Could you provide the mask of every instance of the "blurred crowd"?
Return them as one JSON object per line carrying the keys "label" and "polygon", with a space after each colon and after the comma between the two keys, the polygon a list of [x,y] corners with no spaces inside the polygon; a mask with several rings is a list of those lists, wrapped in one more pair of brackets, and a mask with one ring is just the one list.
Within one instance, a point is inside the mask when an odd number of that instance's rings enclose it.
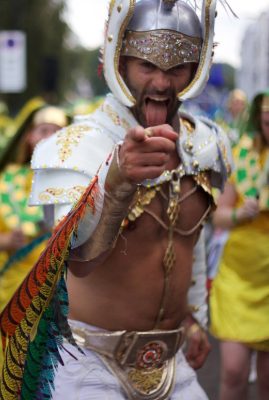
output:
{"label": "blurred crowd", "polygon": [[268,281],[269,251],[268,245],[269,217],[269,91],[259,92],[249,104],[244,92],[236,88],[228,96],[226,106],[215,113],[215,120],[227,132],[233,152],[234,168],[232,175],[226,184],[222,193],[217,193],[217,208],[206,225],[206,238],[210,324],[209,328],[212,335],[219,341],[221,362],[220,389],[220,400],[248,399],[248,383],[256,380],[259,399],[268,399],[269,335],[267,320],[269,309],[269,288]]}

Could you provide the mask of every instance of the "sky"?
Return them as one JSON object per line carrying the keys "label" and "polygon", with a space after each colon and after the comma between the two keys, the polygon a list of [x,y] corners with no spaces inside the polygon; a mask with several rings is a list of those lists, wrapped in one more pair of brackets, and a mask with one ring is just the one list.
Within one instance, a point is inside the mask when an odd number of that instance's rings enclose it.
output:
{"label": "sky", "polygon": [[[237,15],[238,19],[233,17],[231,13],[225,11],[219,3],[217,8],[218,13],[216,24],[214,41],[218,43],[215,53],[214,62],[225,62],[230,64],[236,68],[240,66],[240,52],[241,42],[246,28],[256,20],[263,11],[269,11],[269,4],[268,0],[257,0],[253,1],[247,0],[228,0],[229,4]],[[103,28],[105,19],[106,19],[109,0],[67,0],[67,6],[66,19],[72,29],[79,39],[82,45],[90,49],[95,48],[101,45],[103,40]]]}

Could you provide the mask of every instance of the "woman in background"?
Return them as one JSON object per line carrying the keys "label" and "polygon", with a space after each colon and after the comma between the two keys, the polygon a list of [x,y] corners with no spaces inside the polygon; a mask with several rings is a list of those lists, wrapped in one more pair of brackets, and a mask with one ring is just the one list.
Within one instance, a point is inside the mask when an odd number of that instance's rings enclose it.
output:
{"label": "woman in background", "polygon": [[253,350],[257,350],[257,382],[260,400],[269,400],[269,325],[268,321],[269,311],[269,248],[268,244],[269,232],[269,92],[262,92],[255,97],[251,106],[247,130],[242,136],[238,144],[234,149],[235,170],[231,179],[226,185],[224,192],[219,198],[218,207],[213,218],[214,226],[229,230],[229,235],[224,247],[217,275],[213,282],[210,298],[211,324],[211,333],[220,340],[221,358],[221,377],[220,400],[246,400],[251,356]]}
{"label": "woman in background", "polygon": [[24,106],[17,117],[13,135],[0,157],[0,277],[0,312],[3,309],[19,285],[37,260],[44,248],[49,235],[49,231],[44,224],[43,212],[41,207],[29,207],[28,202],[33,176],[30,166],[31,156],[36,145],[39,141],[48,137],[67,124],[68,120],[64,111],[57,107],[46,105],[40,98],[34,98]]}

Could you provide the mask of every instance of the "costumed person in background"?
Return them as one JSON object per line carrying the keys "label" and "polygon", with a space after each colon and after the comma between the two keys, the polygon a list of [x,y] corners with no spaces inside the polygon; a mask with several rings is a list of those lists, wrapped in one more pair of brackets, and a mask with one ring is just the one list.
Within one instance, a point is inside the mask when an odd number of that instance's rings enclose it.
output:
{"label": "costumed person in background", "polygon": [[[100,107],[82,123],[73,124],[37,146],[31,162],[35,172],[31,201],[33,205],[43,205],[54,213],[54,220],[59,222],[47,247],[31,272],[0,317],[0,324],[5,353],[5,360],[0,387],[1,398],[48,399],[80,398],[95,399],[202,400],[208,398],[199,385],[193,368],[200,368],[210,350],[206,332],[206,297],[203,237],[198,240],[203,223],[214,207],[212,187],[222,188],[231,168],[230,146],[226,136],[214,123],[177,111],[181,102],[200,93],[206,83],[212,58],[216,1],[203,1],[201,22],[190,2],[171,0],[110,1],[110,3],[104,50],[104,73],[111,92]],[[186,360],[181,349],[186,333],[187,341]],[[82,192],[82,196],[70,212],[73,204]]]}
{"label": "costumed person in background", "polygon": [[[37,110],[44,106],[45,102],[41,97],[34,97],[26,103],[8,127],[8,137],[10,138],[5,140],[5,146],[2,150],[0,156],[0,167],[1,185],[0,189],[1,199],[0,212],[1,216],[0,221],[0,271],[2,271],[3,267],[10,257],[11,246],[14,246],[13,251],[17,249],[16,242],[17,244],[16,235],[22,239],[21,229],[17,230],[19,223],[18,217],[14,216],[14,208],[18,202],[16,201],[13,208],[7,205],[7,199],[10,196],[23,196],[20,194],[13,194],[14,189],[13,187],[13,183],[10,178],[10,188],[7,184],[2,182],[6,180],[6,174],[13,166],[17,171],[23,166],[17,162],[16,158],[20,156],[22,149],[22,157],[25,157],[24,144],[17,145],[25,139],[24,134],[28,127],[32,117]],[[0,307],[1,312],[8,300],[14,292],[15,289],[8,294],[5,290],[0,290],[0,297],[3,296],[3,301]],[[33,175],[30,170],[30,159],[31,155],[28,155],[28,170],[32,177]],[[31,178],[28,183],[28,190],[27,197],[29,196],[31,189]],[[21,239],[19,247],[23,245]],[[12,233],[15,228],[14,238]],[[12,179],[14,175],[12,172]],[[32,212],[29,207],[30,213]]]}
{"label": "costumed person in background", "polygon": [[227,133],[232,145],[233,146],[237,144],[241,136],[245,130],[248,117],[248,100],[245,92],[240,89],[236,88],[230,92],[227,101],[226,108],[227,109],[223,108],[217,112],[214,119]]}
{"label": "costumed person in background", "polygon": [[[246,127],[249,109],[246,93],[239,89],[234,89],[228,96],[226,108],[222,108],[216,113],[215,118],[216,123],[222,127],[228,136],[233,148],[237,144]],[[227,232],[213,226],[211,217],[205,228],[207,263],[207,284],[209,292],[212,284],[212,282],[217,273],[219,264],[219,260],[224,244],[227,239]]]}
{"label": "costumed person in background", "polygon": [[232,177],[219,199],[217,210],[214,215],[214,225],[230,231],[221,257],[218,275],[214,280],[210,297],[211,313],[211,333],[220,340],[221,356],[221,377],[220,400],[242,400],[247,399],[247,388],[251,354],[253,350],[257,350],[257,381],[259,392],[259,399],[264,400],[269,399],[269,326],[266,322],[269,314],[269,249],[268,245],[269,223],[269,92],[259,94],[255,97],[251,106],[247,132],[243,135],[234,150],[234,156],[236,168]]}
{"label": "costumed person in background", "polygon": [[29,207],[28,204],[33,176],[30,166],[30,161],[34,147],[41,140],[49,137],[56,131],[68,124],[68,120],[64,111],[57,107],[45,105],[42,99],[34,98],[25,105],[17,117],[13,136],[10,140],[0,158],[0,166],[2,171],[0,177],[0,311],[3,309],[36,261],[44,248],[49,235],[49,229],[44,224],[43,207]]}

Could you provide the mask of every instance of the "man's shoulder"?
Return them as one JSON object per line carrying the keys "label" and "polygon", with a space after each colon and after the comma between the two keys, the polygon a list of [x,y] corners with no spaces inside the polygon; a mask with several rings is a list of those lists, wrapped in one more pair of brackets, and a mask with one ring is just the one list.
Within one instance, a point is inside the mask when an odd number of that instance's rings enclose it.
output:
{"label": "man's shoulder", "polygon": [[190,113],[184,111],[179,113],[180,120],[187,129],[188,133],[193,135],[196,143],[199,143],[202,139],[206,137],[210,137],[214,136],[216,140],[220,139],[223,133],[227,139],[228,143],[228,138],[227,134],[223,131],[222,127],[214,121],[204,116],[200,115],[194,115]]}
{"label": "man's shoulder", "polygon": [[65,128],[57,132],[52,136],[38,144],[34,152],[31,163],[31,167],[34,171],[34,176],[30,201],[30,205],[37,205],[54,204],[59,205],[63,204],[67,205],[76,202],[97,172],[102,163],[106,160],[114,145],[113,141],[95,126],[89,122],[84,121],[80,121]]}
{"label": "man's shoulder", "polygon": [[230,175],[232,168],[232,154],[229,140],[226,134],[219,125],[207,118],[203,117],[197,117],[184,112],[180,113],[181,127],[180,142],[179,140],[180,155],[187,174],[196,174],[205,171],[210,171],[213,186],[222,189],[226,179]]}

